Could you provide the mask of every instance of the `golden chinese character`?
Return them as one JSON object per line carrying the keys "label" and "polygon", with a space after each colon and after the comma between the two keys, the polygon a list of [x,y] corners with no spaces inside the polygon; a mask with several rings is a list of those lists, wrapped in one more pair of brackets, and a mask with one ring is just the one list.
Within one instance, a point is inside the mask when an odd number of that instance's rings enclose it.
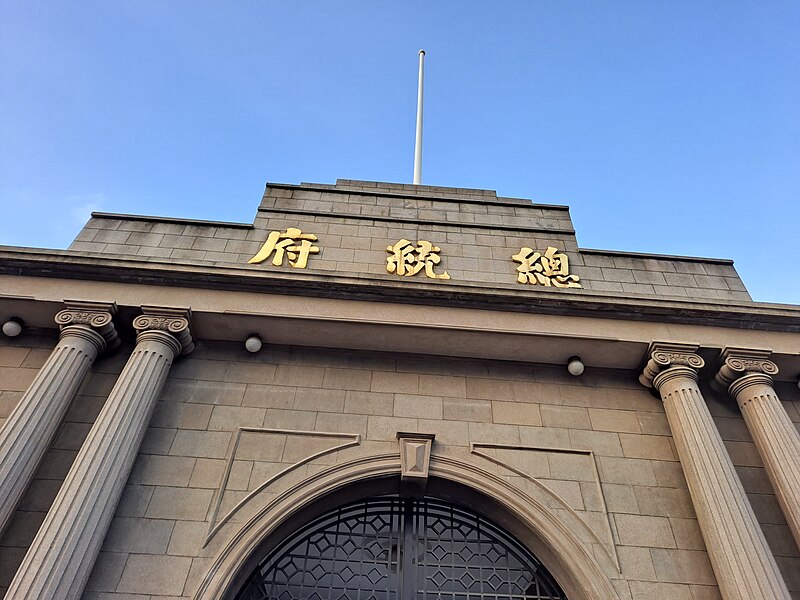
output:
{"label": "golden chinese character", "polygon": [[289,265],[296,268],[305,268],[310,254],[319,253],[320,248],[311,244],[318,240],[317,236],[313,234],[303,234],[299,228],[289,227],[286,232],[272,231],[264,244],[257,254],[249,260],[247,264],[262,263],[274,253],[272,264],[276,266],[283,266],[284,254],[288,259]]}
{"label": "golden chinese character", "polygon": [[512,256],[513,261],[521,263],[517,269],[518,273],[517,280],[521,284],[527,283],[564,288],[581,288],[578,276],[569,274],[569,266],[567,254],[558,253],[557,249],[549,246],[543,254],[528,247],[523,247],[518,254]]}
{"label": "golden chinese character", "polygon": [[395,244],[387,247],[387,252],[391,253],[387,260],[387,271],[402,276],[414,276],[424,268],[426,276],[430,278],[451,279],[446,271],[440,275],[434,274],[434,267],[442,261],[439,255],[440,248],[427,241],[419,240],[416,247],[408,240],[402,239]]}

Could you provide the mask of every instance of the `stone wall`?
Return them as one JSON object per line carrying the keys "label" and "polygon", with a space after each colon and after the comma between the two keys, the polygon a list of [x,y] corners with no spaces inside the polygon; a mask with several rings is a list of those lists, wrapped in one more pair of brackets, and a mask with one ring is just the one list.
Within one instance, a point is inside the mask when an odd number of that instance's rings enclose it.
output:
{"label": "stone wall", "polygon": [[446,271],[452,277],[448,282],[427,280],[432,285],[465,285],[490,290],[494,288],[525,289],[530,293],[578,293],[582,290],[547,288],[516,283],[516,263],[510,258],[525,246],[542,252],[550,245],[568,254],[572,273],[580,277],[584,292],[655,298],[665,297],[717,301],[750,301],[749,295],[730,261],[579,249],[567,206],[539,205],[525,199],[497,197],[494,191],[341,181],[336,184],[268,185],[253,224],[222,223],[96,213],[69,247],[74,252],[109,255],[174,264],[197,264],[240,268],[254,271],[291,270],[290,266],[275,267],[269,262],[247,265],[264,243],[270,231],[295,227],[318,237],[319,253],[310,257],[306,273],[354,278],[396,280],[386,269],[387,247],[402,239],[429,241],[441,248],[437,274]]}
{"label": "stone wall", "polygon": [[[363,455],[397,451],[396,431],[435,432],[434,454],[458,457],[499,475],[531,494],[541,493],[543,484],[561,499],[554,511],[580,519],[594,536],[593,549],[621,565],[620,598],[717,599],[718,594],[660,401],[639,384],[634,373],[591,369],[578,379],[567,375],[563,368],[514,363],[290,347],[268,347],[251,356],[240,345],[200,343],[193,354],[175,363],[84,596],[91,600],[121,600],[190,597],[221,546],[257,508],[298,480],[325,467]],[[123,348],[114,356],[98,359],[7,532],[0,540],[0,592],[7,585],[130,350]],[[789,587],[800,599],[800,560],[750,437],[734,403],[703,390]],[[0,410],[6,415],[55,340],[27,338],[24,346],[0,338]],[[777,385],[791,418],[800,424],[800,394],[795,386]],[[255,491],[280,470],[294,466],[316,452],[322,455],[277,479],[260,492]],[[231,510],[251,493],[257,495],[231,514]],[[325,437],[304,431],[340,434]],[[498,443],[519,448],[494,448]]]}

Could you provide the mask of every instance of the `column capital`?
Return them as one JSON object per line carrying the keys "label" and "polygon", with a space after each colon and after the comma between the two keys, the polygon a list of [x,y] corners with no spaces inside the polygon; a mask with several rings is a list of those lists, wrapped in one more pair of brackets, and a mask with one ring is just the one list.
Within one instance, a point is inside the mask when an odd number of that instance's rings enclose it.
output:
{"label": "column capital", "polygon": [[744,388],[757,383],[764,383],[771,386],[773,382],[771,377],[779,372],[777,365],[769,359],[773,351],[764,349],[751,349],[732,347],[725,347],[720,356],[721,364],[718,372],[715,377],[715,381],[735,397],[737,392]]}
{"label": "column capital", "polygon": [[54,320],[60,328],[62,337],[82,330],[87,333],[87,329],[99,335],[101,339],[93,340],[99,346],[98,350],[101,352],[106,349],[112,350],[119,346],[120,342],[113,320],[117,310],[115,303],[74,300],[64,300],[65,308],[56,314]]}
{"label": "column capital", "polygon": [[142,314],[134,319],[133,326],[137,333],[137,342],[153,333],[169,334],[177,343],[176,354],[189,354],[195,347],[191,333],[191,309],[185,308],[141,306]]}
{"label": "column capital", "polygon": [[699,345],[670,342],[653,341],[650,345],[646,354],[646,363],[642,373],[639,377],[640,383],[649,388],[659,388],[665,377],[659,377],[664,371],[675,369],[674,374],[690,377],[696,380],[698,370],[704,366],[704,361],[696,352]]}

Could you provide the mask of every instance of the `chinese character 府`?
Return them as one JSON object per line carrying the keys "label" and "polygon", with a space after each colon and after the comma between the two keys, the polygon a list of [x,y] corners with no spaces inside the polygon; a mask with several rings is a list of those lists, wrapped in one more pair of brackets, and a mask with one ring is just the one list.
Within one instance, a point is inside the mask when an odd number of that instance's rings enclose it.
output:
{"label": "chinese character \u5e9c", "polygon": [[402,276],[412,276],[424,269],[426,277],[446,280],[451,278],[446,271],[439,275],[435,274],[434,269],[441,261],[439,254],[440,248],[427,241],[419,240],[416,247],[408,240],[402,239],[395,244],[387,247],[387,252],[391,253],[387,260],[387,271]]}
{"label": "chinese character \u5e9c", "polygon": [[555,247],[548,247],[544,254],[527,247],[523,247],[518,254],[512,256],[513,261],[521,263],[516,269],[518,272],[517,281],[522,284],[527,283],[564,288],[582,288],[578,276],[569,274],[569,266],[567,254],[559,253]]}
{"label": "chinese character \u5e9c", "polygon": [[320,248],[311,244],[319,238],[313,234],[303,234],[299,228],[289,227],[286,232],[272,231],[264,244],[257,254],[249,260],[248,264],[262,263],[274,253],[272,264],[276,266],[282,266],[286,255],[289,265],[295,268],[305,268],[310,254],[319,253]]}

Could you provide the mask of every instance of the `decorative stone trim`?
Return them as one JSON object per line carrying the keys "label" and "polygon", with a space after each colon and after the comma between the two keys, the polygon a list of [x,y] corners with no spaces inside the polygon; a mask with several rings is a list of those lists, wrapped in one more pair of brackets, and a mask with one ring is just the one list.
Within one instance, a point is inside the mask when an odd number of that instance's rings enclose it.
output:
{"label": "decorative stone trim", "polygon": [[[570,598],[616,600],[620,598],[611,581],[619,577],[615,565],[603,555],[595,555],[580,537],[564,526],[561,516],[545,502],[541,502],[505,479],[463,460],[439,454],[430,460],[430,485],[457,484],[490,501],[485,506],[487,516],[501,522],[493,513],[500,506],[504,511],[503,518],[513,518],[535,543],[536,554],[546,565]],[[359,457],[311,474],[270,500],[236,531],[230,535],[230,540],[213,559],[192,598],[196,600],[231,600],[237,590],[242,569],[259,550],[264,540],[274,533],[278,527],[306,508],[366,482],[385,482],[391,489],[401,469],[400,460],[396,453]]]}
{"label": "decorative stone trim", "polygon": [[[618,574],[622,573],[617,546],[614,541],[613,528],[602,485],[596,456],[592,450],[571,449],[541,446],[532,446],[509,444],[499,444],[484,442],[471,442],[470,452],[525,479],[541,490],[548,497],[548,501],[558,503],[565,526],[571,527],[573,531],[581,531],[578,537],[592,539],[589,543],[596,547],[595,555],[600,552],[613,562]],[[530,473],[501,459],[499,452],[504,450],[546,453],[587,457],[591,461],[594,478],[594,484],[602,510],[604,527],[607,534],[605,542],[592,527],[567,500]]]}
{"label": "decorative stone trim", "polygon": [[424,493],[427,483],[430,466],[431,451],[434,434],[398,432],[397,437],[400,445],[401,465],[401,491],[405,494],[413,496],[420,496]]}
{"label": "decorative stone trim", "polygon": [[180,344],[175,353],[182,355],[188,354],[194,349],[195,345],[192,339],[190,324],[191,320],[191,309],[185,308],[141,306],[142,314],[134,319],[133,326],[137,333],[137,342],[150,336],[150,332],[164,332],[170,334]]}
{"label": "decorative stone trim", "polygon": [[662,378],[658,381],[660,375],[666,370],[678,367],[683,367],[682,373],[687,374],[689,370],[695,373],[694,377],[696,381],[696,372],[704,366],[704,360],[696,352],[699,346],[692,344],[685,344],[666,342],[652,342],[647,352],[647,361],[639,378],[640,383],[646,387],[659,389],[666,378]]}
{"label": "decorative stone trim", "polygon": [[715,377],[716,382],[735,396],[737,394],[731,388],[740,379],[752,374],[759,374],[763,377],[751,378],[753,383],[766,381],[771,385],[773,376],[778,373],[778,366],[773,362],[768,360],[772,352],[770,350],[737,348],[729,347],[723,350],[720,357],[722,362],[719,371]]}
{"label": "decorative stone trim", "polygon": [[105,349],[112,350],[119,346],[120,342],[117,332],[113,323],[113,319],[117,311],[116,303],[91,302],[75,300],[63,300],[67,308],[55,314],[55,322],[60,328],[62,337],[71,333],[76,334],[80,326],[91,329],[103,338],[103,347],[99,348],[100,353]]}
{"label": "decorative stone trim", "polygon": [[[268,428],[238,427],[226,461],[226,465],[223,477],[214,499],[205,540],[202,547],[206,547],[219,530],[229,521],[234,514],[248,503],[254,500],[261,492],[280,479],[298,468],[322,457],[361,444],[361,434],[326,432]],[[262,481],[224,515],[220,517],[220,509],[241,441],[242,433],[251,433],[268,435],[273,434],[277,435],[337,439],[348,440],[313,453],[290,464],[286,464],[284,468]]]}

